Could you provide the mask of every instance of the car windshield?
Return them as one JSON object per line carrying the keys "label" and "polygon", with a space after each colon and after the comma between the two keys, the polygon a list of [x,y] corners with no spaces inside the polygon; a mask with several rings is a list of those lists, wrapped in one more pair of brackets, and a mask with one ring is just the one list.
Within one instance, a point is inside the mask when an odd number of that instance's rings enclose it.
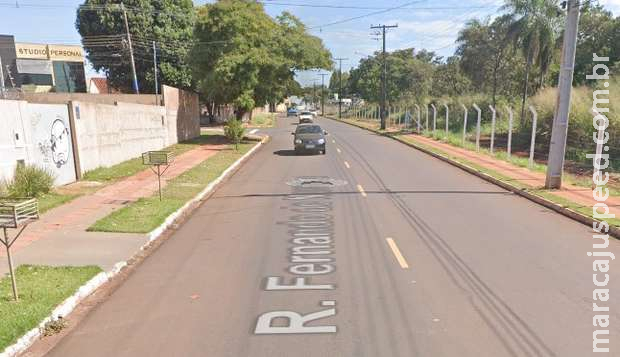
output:
{"label": "car windshield", "polygon": [[312,134],[321,133],[322,131],[320,126],[299,126],[297,129],[296,133],[299,134]]}

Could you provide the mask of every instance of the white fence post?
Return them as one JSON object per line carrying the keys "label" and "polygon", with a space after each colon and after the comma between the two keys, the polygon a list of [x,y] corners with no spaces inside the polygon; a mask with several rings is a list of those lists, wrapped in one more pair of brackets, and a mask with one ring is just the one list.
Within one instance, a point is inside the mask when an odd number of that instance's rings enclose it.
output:
{"label": "white fence post", "polygon": [[468,114],[468,108],[463,104],[461,104],[464,111],[463,129],[462,142],[463,147],[465,147],[466,139],[467,124]]}
{"label": "white fence post", "polygon": [[489,106],[490,111],[491,109],[492,115],[491,133],[490,150],[491,154],[495,153],[494,152],[495,133],[496,119],[496,112],[495,108],[490,105]]}
{"label": "white fence post", "polygon": [[529,161],[528,165],[530,169],[533,167],[534,163],[535,140],[536,136],[537,118],[537,113],[534,107],[530,106],[529,108],[532,114],[532,132],[531,139],[530,152]]}
{"label": "white fence post", "polygon": [[444,103],[444,106],[446,111],[445,116],[446,114],[445,134],[447,138],[448,135],[449,129],[449,107],[447,103]]}
{"label": "white fence post", "polygon": [[478,114],[477,118],[476,137],[476,151],[479,152],[480,150],[480,143],[481,123],[481,110],[474,102],[473,106],[477,112]]}
{"label": "white fence post", "polygon": [[428,105],[425,105],[426,111],[426,131],[429,131],[429,110]]}
{"label": "white fence post", "polygon": [[437,131],[436,130],[436,123],[437,111],[435,105],[431,103],[432,104],[430,104],[433,109],[433,132]]}
{"label": "white fence post", "polygon": [[507,152],[507,156],[510,160],[511,154],[512,135],[513,119],[513,112],[511,108],[507,106],[506,109],[508,112],[509,117],[508,124],[508,131]]}
{"label": "white fence post", "polygon": [[421,118],[421,112],[420,108],[418,104],[415,104],[416,111],[417,117],[417,133],[420,134],[421,128],[421,122],[420,124]]}

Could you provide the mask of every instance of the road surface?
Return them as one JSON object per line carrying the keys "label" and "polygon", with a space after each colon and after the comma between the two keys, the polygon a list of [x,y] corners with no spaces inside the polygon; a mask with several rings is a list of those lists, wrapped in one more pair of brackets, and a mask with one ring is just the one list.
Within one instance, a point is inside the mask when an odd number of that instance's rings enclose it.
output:
{"label": "road surface", "polygon": [[[292,156],[293,119],[279,119],[277,128],[268,130],[274,139],[246,164],[167,241],[143,263],[109,299],[97,307],[50,352],[49,356],[232,356],[572,356],[584,356],[592,352],[592,290],[592,234],[590,229],[395,141],[328,119],[317,120],[329,132],[326,156]],[[620,267],[610,268],[611,351],[620,351],[618,302]],[[620,245],[614,239],[607,250],[620,256]]]}

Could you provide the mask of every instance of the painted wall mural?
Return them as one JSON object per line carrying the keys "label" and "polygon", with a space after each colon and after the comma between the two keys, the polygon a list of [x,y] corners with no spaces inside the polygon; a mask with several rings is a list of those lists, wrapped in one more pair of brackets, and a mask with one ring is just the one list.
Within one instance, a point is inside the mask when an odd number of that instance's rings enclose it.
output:
{"label": "painted wall mural", "polygon": [[76,181],[75,172],[75,165],[72,146],[71,131],[68,115],[68,111],[66,106],[51,105],[43,104],[29,104],[31,132],[32,137],[30,141],[33,145],[31,162],[45,168],[55,176],[55,184],[60,185],[70,183]]}

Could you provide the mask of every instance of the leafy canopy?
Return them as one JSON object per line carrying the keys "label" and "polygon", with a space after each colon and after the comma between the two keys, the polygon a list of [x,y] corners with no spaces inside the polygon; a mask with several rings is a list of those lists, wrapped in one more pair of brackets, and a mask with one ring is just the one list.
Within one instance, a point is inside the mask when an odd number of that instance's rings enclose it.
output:
{"label": "leafy canopy", "polygon": [[191,52],[193,74],[205,99],[217,103],[234,103],[239,116],[257,106],[280,101],[291,91],[299,90],[299,86],[294,83],[294,71],[318,68],[329,69],[332,65],[330,53],[319,38],[309,35],[304,24],[290,13],[283,13],[275,19],[266,14],[262,4],[248,0],[222,0],[215,3],[202,6],[198,10],[195,32],[196,43]]}
{"label": "leafy canopy", "polygon": [[82,38],[87,57],[96,71],[103,71],[108,75],[111,85],[131,92],[131,64],[123,16],[120,5],[122,1],[126,9],[132,42],[139,85],[142,92],[154,92],[154,84],[153,41],[157,42],[159,83],[182,88],[191,88],[192,84],[191,72],[186,60],[192,40],[194,21],[194,9],[192,0],[86,0],[77,10],[76,27]]}

